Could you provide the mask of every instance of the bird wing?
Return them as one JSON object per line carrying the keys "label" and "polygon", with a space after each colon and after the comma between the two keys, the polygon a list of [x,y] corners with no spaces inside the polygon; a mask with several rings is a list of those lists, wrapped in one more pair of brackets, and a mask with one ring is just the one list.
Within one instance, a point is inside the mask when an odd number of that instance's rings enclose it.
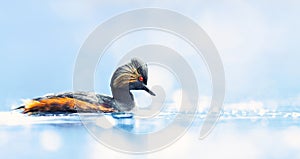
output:
{"label": "bird wing", "polygon": [[[88,112],[114,112],[115,110],[112,106],[111,102],[107,102],[112,100],[112,98],[107,96],[97,95],[91,92],[66,92],[68,93],[64,93],[49,95],[32,99],[25,102],[23,107],[19,107],[19,108],[23,108],[23,112],[24,114],[28,113],[32,114],[37,113],[65,113]],[[107,101],[102,100],[102,98],[106,99]]]}

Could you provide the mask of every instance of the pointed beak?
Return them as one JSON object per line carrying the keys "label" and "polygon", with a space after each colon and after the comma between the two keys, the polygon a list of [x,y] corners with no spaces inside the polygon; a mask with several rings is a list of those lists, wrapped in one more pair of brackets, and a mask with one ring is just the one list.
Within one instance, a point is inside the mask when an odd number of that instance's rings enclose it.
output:
{"label": "pointed beak", "polygon": [[156,96],[156,94],[149,89],[144,83],[143,85],[143,90],[144,90],[153,96]]}

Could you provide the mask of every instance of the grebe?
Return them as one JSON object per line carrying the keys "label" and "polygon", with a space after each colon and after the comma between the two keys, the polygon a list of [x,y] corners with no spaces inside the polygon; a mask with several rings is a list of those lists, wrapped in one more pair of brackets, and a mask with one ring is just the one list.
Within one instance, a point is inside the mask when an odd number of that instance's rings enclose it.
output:
{"label": "grebe", "polygon": [[132,110],[135,106],[134,98],[130,90],[144,90],[153,96],[155,95],[147,86],[148,74],[148,70],[147,66],[144,62],[137,58],[133,58],[130,62],[122,66],[118,67],[112,76],[110,85],[112,94],[113,97],[92,93],[94,92],[69,92],[45,96],[36,98],[29,100],[15,110],[21,109],[22,113],[32,115],[30,114],[61,113],[91,112],[121,112],[128,111]]}

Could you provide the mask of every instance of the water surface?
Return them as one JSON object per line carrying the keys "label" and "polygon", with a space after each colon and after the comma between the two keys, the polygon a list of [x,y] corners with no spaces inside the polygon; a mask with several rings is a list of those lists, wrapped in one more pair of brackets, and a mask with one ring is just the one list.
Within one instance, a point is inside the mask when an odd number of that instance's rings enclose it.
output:
{"label": "water surface", "polygon": [[[176,113],[165,113],[150,119],[138,119],[134,117],[130,119],[114,119],[108,114],[104,115],[94,114],[86,114],[85,118],[81,118],[76,114],[71,115],[41,116],[28,116],[14,112],[0,112],[0,158],[106,158],[174,158],[259,158],[267,159],[272,158],[300,158],[300,113],[286,109],[278,111],[271,111],[263,113],[239,112],[224,112],[213,131],[203,140],[199,140],[199,133],[205,117],[205,112],[197,114],[193,123],[186,133],[178,140],[174,143],[163,149],[152,153],[139,155],[128,154],[114,150],[100,143],[93,137],[82,123],[92,123],[100,118],[104,117],[113,123],[102,130],[109,132],[123,130],[130,133],[141,134],[157,132],[163,129],[170,124],[176,115]],[[122,142],[127,142],[128,146],[138,144],[134,138],[125,138]],[[185,122],[183,117],[182,123]],[[184,125],[179,123],[178,126]],[[187,113],[185,115],[192,115]]]}

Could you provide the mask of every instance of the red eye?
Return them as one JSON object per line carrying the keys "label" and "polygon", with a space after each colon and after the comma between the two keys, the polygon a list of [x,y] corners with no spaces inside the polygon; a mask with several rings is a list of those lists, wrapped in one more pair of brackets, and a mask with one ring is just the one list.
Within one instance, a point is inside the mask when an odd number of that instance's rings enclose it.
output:
{"label": "red eye", "polygon": [[142,76],[140,76],[139,79],[139,81],[143,82],[142,81],[144,80]]}

